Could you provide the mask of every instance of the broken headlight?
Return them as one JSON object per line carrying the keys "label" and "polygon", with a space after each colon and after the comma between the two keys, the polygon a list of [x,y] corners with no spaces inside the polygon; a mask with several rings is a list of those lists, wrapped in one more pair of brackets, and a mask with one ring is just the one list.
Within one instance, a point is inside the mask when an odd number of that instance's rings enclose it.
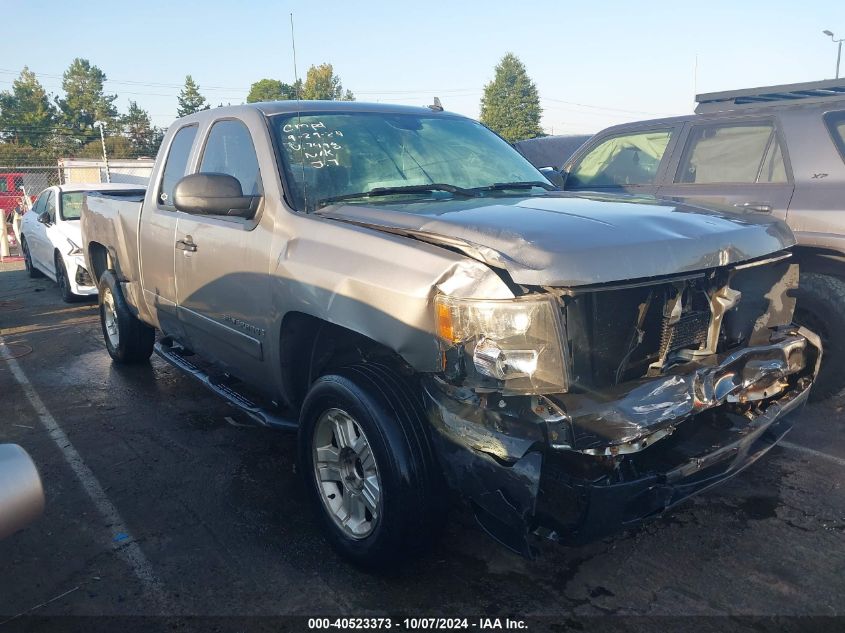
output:
{"label": "broken headlight", "polygon": [[568,387],[566,352],[563,340],[559,307],[554,298],[547,296],[529,296],[505,300],[462,299],[439,294],[435,299],[436,330],[444,357],[444,367],[448,377],[462,380],[464,385],[516,394],[564,393]]}

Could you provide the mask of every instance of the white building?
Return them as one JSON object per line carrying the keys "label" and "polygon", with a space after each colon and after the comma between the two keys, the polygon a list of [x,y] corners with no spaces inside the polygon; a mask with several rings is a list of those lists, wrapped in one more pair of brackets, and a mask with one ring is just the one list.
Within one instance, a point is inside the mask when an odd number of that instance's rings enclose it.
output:
{"label": "white building", "polygon": [[[63,184],[107,182],[105,162],[101,160],[79,159],[58,159],[58,165]],[[149,180],[154,163],[154,159],[143,158],[132,160],[108,160],[111,183],[121,183],[147,185]]]}

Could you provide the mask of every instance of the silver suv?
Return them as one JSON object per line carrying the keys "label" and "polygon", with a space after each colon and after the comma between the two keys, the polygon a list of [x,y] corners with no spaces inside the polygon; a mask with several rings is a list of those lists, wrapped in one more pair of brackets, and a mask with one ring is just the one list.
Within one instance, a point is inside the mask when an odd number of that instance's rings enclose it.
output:
{"label": "silver suv", "polygon": [[776,86],[698,95],[695,115],[638,122],[610,127],[598,133],[564,162],[564,189],[645,194],[736,212],[784,218],[793,231],[799,244],[792,250],[801,270],[796,319],[821,335],[826,355],[813,394],[817,400],[834,394],[845,386],[845,283],[845,82],[839,80]]}

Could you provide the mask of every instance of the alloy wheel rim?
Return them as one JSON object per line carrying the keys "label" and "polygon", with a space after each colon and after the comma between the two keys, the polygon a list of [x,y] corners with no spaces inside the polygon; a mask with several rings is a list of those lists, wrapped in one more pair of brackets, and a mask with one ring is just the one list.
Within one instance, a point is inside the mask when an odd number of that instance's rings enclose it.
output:
{"label": "alloy wheel rim", "polygon": [[113,295],[109,289],[104,289],[103,294],[103,317],[106,334],[112,347],[116,349],[119,344],[119,333],[117,316],[114,301]]}
{"label": "alloy wheel rim", "polygon": [[314,476],[321,500],[328,514],[339,528],[349,537],[358,540],[368,537],[375,528],[381,516],[381,480],[372,448],[362,428],[352,416],[339,408],[332,408],[322,413],[315,426],[313,448]]}

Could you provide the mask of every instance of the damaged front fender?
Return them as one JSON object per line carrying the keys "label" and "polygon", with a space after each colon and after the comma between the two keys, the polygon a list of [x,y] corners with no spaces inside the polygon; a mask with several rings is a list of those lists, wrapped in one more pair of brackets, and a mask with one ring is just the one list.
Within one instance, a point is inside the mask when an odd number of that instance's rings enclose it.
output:
{"label": "damaged front fender", "polygon": [[448,484],[470,501],[478,521],[491,536],[506,546],[524,555],[529,555],[526,529],[534,517],[538,496],[544,449],[548,444],[544,420],[530,411],[530,398],[497,399],[491,407],[485,397],[480,397],[470,390],[456,388],[437,378],[428,378],[424,384],[428,416],[433,428],[432,441]]}

